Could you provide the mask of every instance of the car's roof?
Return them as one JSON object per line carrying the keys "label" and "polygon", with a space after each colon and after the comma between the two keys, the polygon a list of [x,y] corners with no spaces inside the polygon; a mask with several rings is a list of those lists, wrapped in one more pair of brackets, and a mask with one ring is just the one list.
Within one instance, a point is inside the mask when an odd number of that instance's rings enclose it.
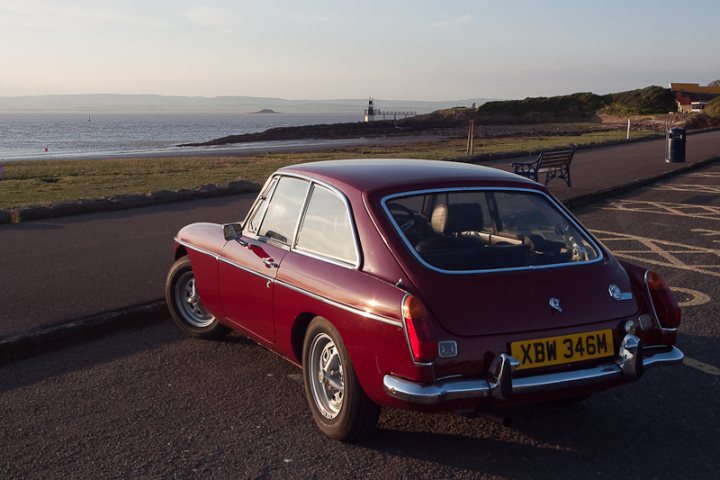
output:
{"label": "car's roof", "polygon": [[425,187],[435,184],[445,186],[454,184],[463,185],[511,186],[525,188],[539,188],[538,184],[517,175],[497,169],[460,162],[410,159],[353,159],[312,162],[280,168],[279,173],[300,175],[323,181],[342,188],[350,187],[361,192],[380,190]]}

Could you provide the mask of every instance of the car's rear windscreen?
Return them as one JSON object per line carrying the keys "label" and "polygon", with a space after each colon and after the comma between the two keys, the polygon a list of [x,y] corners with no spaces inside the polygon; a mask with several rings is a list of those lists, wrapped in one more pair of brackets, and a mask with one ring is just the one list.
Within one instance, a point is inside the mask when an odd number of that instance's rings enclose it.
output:
{"label": "car's rear windscreen", "polygon": [[456,272],[542,267],[593,261],[602,257],[599,249],[580,229],[577,225],[546,196],[532,191],[518,190],[458,189],[454,190],[430,191],[388,196],[383,201],[384,207],[405,242],[422,262],[435,269]]}

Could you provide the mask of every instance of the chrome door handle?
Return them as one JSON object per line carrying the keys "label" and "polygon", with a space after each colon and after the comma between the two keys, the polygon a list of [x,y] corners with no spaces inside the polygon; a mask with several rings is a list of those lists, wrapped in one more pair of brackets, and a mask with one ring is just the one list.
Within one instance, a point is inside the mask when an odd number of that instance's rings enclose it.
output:
{"label": "chrome door handle", "polygon": [[270,257],[263,259],[263,261],[264,265],[268,268],[277,268],[280,266],[271,258]]}

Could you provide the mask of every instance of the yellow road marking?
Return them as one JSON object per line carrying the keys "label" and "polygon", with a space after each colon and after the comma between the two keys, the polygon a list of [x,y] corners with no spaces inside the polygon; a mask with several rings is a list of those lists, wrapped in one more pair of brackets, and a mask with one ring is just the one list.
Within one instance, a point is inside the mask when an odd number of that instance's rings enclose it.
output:
{"label": "yellow road marking", "polygon": [[720,193],[720,187],[712,185],[679,184],[670,184],[657,187],[649,187],[653,190],[674,191],[703,193],[715,194]]}
{"label": "yellow road marking", "polygon": [[619,200],[609,204],[601,209],[620,211],[679,216],[699,219],[720,221],[720,207],[716,206],[651,201],[629,200]]}
{"label": "yellow road marking", "polygon": [[691,232],[698,233],[703,236],[720,236],[720,231],[716,230],[700,228],[694,228],[696,229],[691,229]]}
{"label": "yellow road marking", "polygon": [[[699,264],[687,263],[673,254],[688,254],[720,257],[720,250],[703,247],[698,247],[680,243],[602,230],[592,229],[593,233],[598,236],[599,240],[605,243],[617,241],[625,242],[632,241],[636,242],[635,247],[630,249],[614,248],[610,249],[616,257],[639,262],[641,264],[651,264],[672,267],[679,269],[687,270],[712,276],[720,277],[720,271],[712,270],[720,268],[720,261],[716,264]],[[637,255],[640,254],[650,254],[662,258],[660,260]],[[638,251],[637,246],[645,247],[645,251]]]}
{"label": "yellow road marking", "polygon": [[720,369],[712,365],[704,363],[700,361],[687,357],[685,357],[683,362],[685,365],[711,375],[720,377]]}
{"label": "yellow road marking", "polygon": [[683,293],[691,297],[691,299],[687,301],[683,302],[678,302],[679,307],[696,306],[702,305],[711,301],[711,297],[704,293],[696,290],[685,288],[671,286],[670,289],[675,292]]}

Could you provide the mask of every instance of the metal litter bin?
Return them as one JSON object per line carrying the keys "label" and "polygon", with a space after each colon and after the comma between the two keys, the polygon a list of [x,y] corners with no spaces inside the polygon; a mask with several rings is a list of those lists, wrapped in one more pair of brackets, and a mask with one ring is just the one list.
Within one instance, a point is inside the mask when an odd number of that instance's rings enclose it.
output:
{"label": "metal litter bin", "polygon": [[686,130],[683,128],[674,127],[669,130],[667,139],[666,162],[671,163],[676,163],[685,162],[686,152]]}

